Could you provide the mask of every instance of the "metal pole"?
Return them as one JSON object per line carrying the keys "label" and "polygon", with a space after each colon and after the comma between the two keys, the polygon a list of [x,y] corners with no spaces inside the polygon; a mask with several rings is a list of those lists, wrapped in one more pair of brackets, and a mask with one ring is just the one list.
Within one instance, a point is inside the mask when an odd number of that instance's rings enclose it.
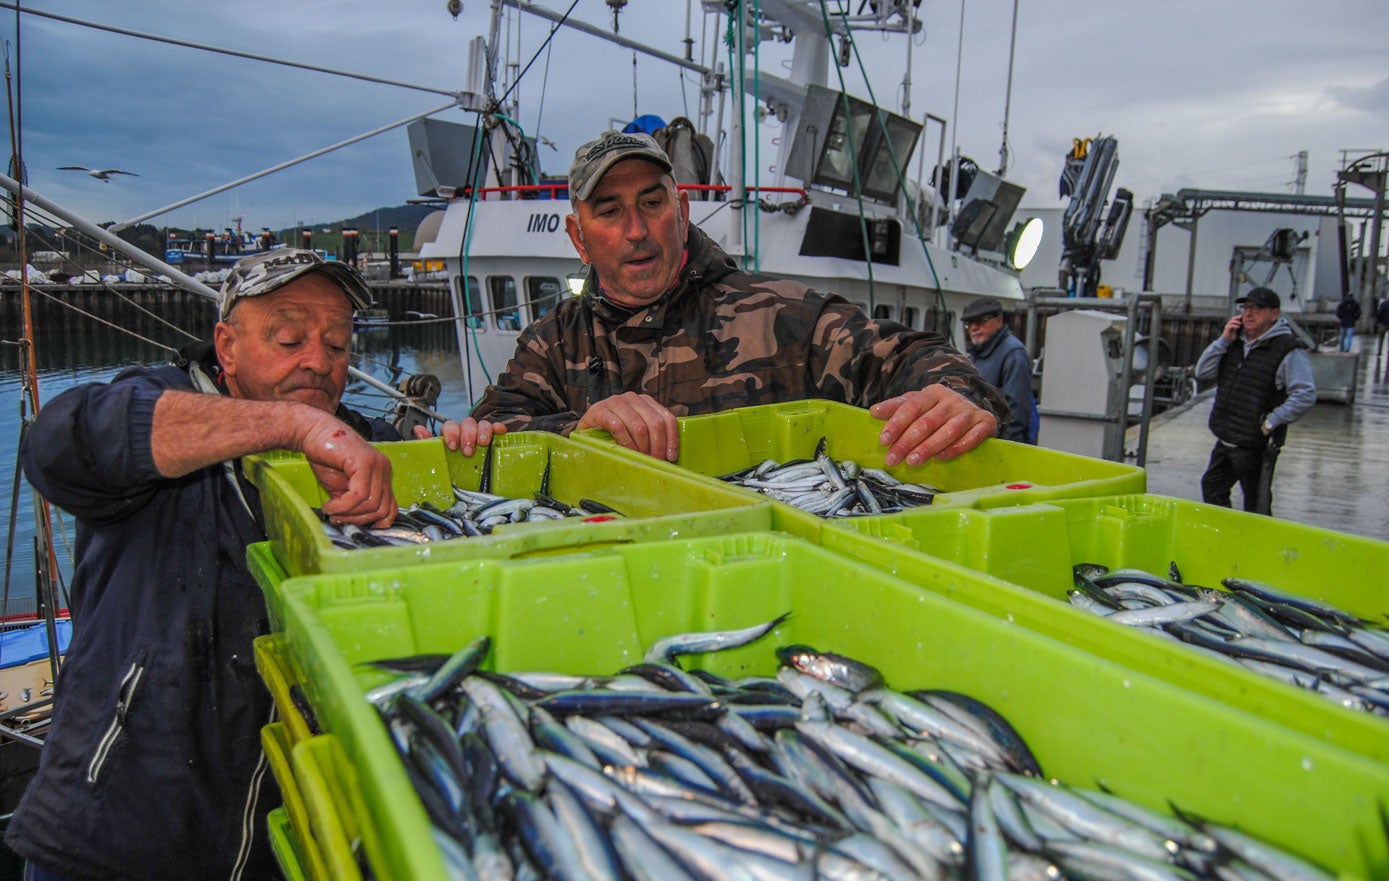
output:
{"label": "metal pole", "polygon": [[117,232],[141,222],[282,170],[374,136],[462,104],[458,99],[434,109],[411,116],[279,164],[215,188],[113,225],[109,230]]}
{"label": "metal pole", "polygon": [[1190,236],[1187,271],[1184,298],[1184,310],[1189,314],[1192,308],[1193,286],[1199,220],[1200,214],[1195,214],[1192,219],[1189,231]]}
{"label": "metal pole", "polygon": [[955,215],[955,192],[958,188],[957,180],[959,171],[959,152],[957,144],[957,134],[959,111],[959,97],[962,61],[965,0],[961,0],[959,32],[957,47],[957,63],[954,104],[950,126],[951,134],[951,148],[952,164],[949,177],[948,193],[945,198],[947,209],[947,220],[953,226]]}
{"label": "metal pole", "polygon": [[1145,372],[1144,397],[1139,426],[1139,435],[1136,459],[1136,465],[1144,467],[1146,460],[1147,445],[1154,404],[1156,369],[1161,343],[1161,322],[1162,308],[1160,295],[1141,294],[1134,297],[1135,303],[1140,306],[1146,304],[1149,308],[1150,321],[1151,325],[1148,339],[1149,345],[1149,355]]}
{"label": "metal pole", "polygon": [[[129,243],[94,225],[5,175],[0,174],[0,186],[12,193],[22,194],[23,198],[136,262],[168,277],[173,283],[190,292],[214,300],[219,296],[218,292]],[[361,381],[396,398],[406,398],[405,394],[355,367],[349,367],[349,374]],[[447,418],[426,408],[417,408],[433,418],[442,420]]]}
{"label": "metal pole", "polygon": [[[1375,192],[1370,248],[1365,254],[1368,258],[1366,290],[1362,298],[1362,326],[1373,327],[1373,316],[1375,309],[1375,296],[1378,285],[1378,268],[1382,219],[1385,208],[1386,171],[1382,169],[1378,173]],[[1381,158],[1381,165],[1385,161]]]}
{"label": "metal pole", "polygon": [[167,276],[182,288],[214,300],[218,297],[217,291],[114,235],[110,231],[100,228],[7,176],[0,173],[0,186],[14,194],[22,194],[23,198],[68,223],[74,228],[106,245],[115,251],[143,265]]}
{"label": "metal pole", "polygon": [[526,0],[500,0],[501,5],[510,6],[520,11],[535,15],[547,20],[624,47],[683,68],[703,74],[713,73],[702,65],[677,56],[656,50],[636,41],[623,37],[582,21],[569,18],[562,14]]}

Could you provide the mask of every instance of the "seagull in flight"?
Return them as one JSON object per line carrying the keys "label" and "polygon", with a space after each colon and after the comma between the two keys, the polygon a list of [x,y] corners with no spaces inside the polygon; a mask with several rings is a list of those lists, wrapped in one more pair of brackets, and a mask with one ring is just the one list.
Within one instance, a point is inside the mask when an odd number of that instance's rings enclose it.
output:
{"label": "seagull in flight", "polygon": [[136,173],[114,168],[106,169],[93,169],[83,166],[77,165],[59,166],[58,170],[71,170],[87,172],[91,176],[106,183],[110,182],[110,175],[115,174],[138,176]]}

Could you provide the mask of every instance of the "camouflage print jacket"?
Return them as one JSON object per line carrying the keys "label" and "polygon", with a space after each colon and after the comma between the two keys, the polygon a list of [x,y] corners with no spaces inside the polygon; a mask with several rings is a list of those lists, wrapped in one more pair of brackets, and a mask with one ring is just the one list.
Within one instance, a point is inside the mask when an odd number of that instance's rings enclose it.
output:
{"label": "camouflage print jacket", "polygon": [[592,273],[581,296],[568,299],[520,334],[516,354],[473,411],[475,417],[503,423],[511,430],[543,430],[568,434],[591,404],[627,390],[647,394],[679,416],[819,397],[864,407],[935,382],[947,385],[996,415],[1002,427],[1009,409],[999,392],[984,381],[968,359],[937,334],[910,330],[896,323],[872,320],[847,300],[791,281],[745,272],[696,226],[687,239],[688,258],[675,288],[657,303],[629,311],[597,295]]}

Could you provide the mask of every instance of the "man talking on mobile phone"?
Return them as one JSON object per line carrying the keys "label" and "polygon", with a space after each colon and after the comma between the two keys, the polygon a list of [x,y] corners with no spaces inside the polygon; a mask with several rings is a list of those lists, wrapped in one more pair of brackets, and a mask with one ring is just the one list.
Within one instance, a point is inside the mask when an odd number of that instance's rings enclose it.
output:
{"label": "man talking on mobile phone", "polygon": [[1196,366],[1197,379],[1217,379],[1216,395],[1208,425],[1217,438],[1201,485],[1204,502],[1231,508],[1231,489],[1237,481],[1242,489],[1245,511],[1272,515],[1272,473],[1286,436],[1287,426],[1305,414],[1317,400],[1309,357],[1281,314],[1281,301],[1276,292],[1260,286],[1236,300],[1237,313],[1225,324],[1221,335],[1204,350]]}

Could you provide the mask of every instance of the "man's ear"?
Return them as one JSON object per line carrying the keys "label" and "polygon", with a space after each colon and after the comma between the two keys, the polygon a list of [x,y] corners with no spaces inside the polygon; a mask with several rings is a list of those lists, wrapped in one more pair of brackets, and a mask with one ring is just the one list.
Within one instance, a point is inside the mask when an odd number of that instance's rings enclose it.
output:
{"label": "man's ear", "polygon": [[215,326],[213,339],[216,355],[224,373],[229,376],[234,376],[236,371],[236,350],[234,344],[236,337],[236,328],[231,324],[224,322],[220,322]]}
{"label": "man's ear", "polygon": [[570,214],[566,216],[566,231],[572,243],[584,264],[590,264],[589,255],[577,214]]}

